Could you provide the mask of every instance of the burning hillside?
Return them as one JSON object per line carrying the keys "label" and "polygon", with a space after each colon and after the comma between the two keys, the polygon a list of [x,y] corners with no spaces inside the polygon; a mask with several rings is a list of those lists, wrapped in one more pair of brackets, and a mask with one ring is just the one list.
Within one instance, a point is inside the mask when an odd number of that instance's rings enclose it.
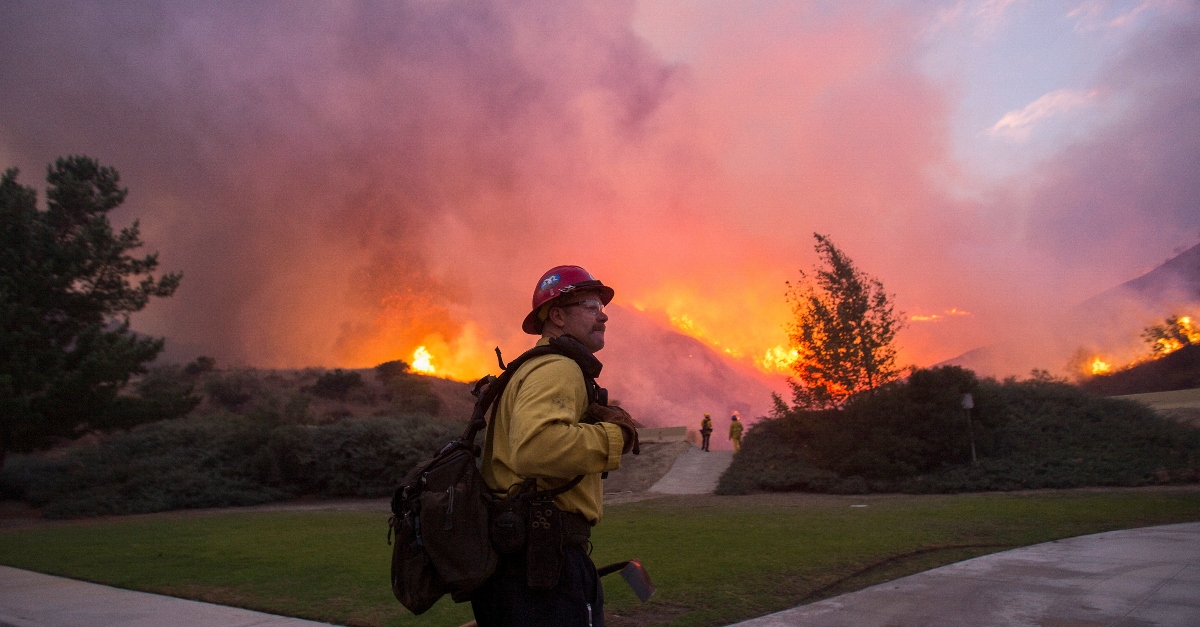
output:
{"label": "burning hillside", "polygon": [[1036,368],[1080,378],[1114,374],[1173,353],[1200,340],[1194,312],[1200,311],[1200,245],[1196,245],[1140,276],[1090,298],[1060,315],[1047,317],[1040,328],[1034,327],[1013,341],[979,348],[943,363],[963,366],[985,375],[1000,376],[1023,375]]}
{"label": "burning hillside", "polygon": [[[651,317],[634,309],[609,306],[610,320],[606,347],[597,355],[605,364],[599,383],[609,389],[611,398],[618,400],[637,418],[650,426],[688,425],[696,429],[704,413],[712,414],[719,434],[727,425],[729,416],[735,411],[751,420],[767,414],[771,408],[770,393],[785,389],[783,377],[770,375],[737,361],[731,360],[694,338],[663,327]],[[720,446],[723,439],[715,437],[714,445]]]}
{"label": "burning hillside", "polygon": [[1072,369],[1083,386],[1095,391],[1108,394],[1126,394],[1167,391],[1200,387],[1200,358],[1191,356],[1200,345],[1200,330],[1195,329],[1192,316],[1172,316],[1162,323],[1147,327],[1141,335],[1148,347],[1148,352],[1118,366],[1113,365],[1116,360],[1080,351],[1074,359]]}
{"label": "burning hillside", "polygon": [[1169,391],[1200,388],[1200,345],[1191,344],[1157,358],[1138,362],[1120,370],[1090,376],[1080,382],[1081,387],[1098,394],[1107,396]]}

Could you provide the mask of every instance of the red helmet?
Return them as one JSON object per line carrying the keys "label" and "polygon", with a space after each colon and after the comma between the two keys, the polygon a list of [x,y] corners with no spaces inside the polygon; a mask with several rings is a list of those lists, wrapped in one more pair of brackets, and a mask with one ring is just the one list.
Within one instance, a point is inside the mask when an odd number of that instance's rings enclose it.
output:
{"label": "red helmet", "polygon": [[602,303],[606,305],[611,301],[614,295],[614,290],[604,285],[580,266],[557,266],[543,274],[534,290],[532,301],[532,310],[525,318],[522,325],[523,331],[529,334],[537,335],[541,333],[542,323],[539,313],[542,306],[563,295],[584,289],[598,289]]}

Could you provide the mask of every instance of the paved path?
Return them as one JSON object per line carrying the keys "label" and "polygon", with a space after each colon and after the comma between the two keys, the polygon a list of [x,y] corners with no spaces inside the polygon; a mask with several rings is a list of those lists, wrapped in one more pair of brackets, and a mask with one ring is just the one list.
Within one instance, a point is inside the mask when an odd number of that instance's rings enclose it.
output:
{"label": "paved path", "polygon": [[731,450],[703,451],[694,445],[678,457],[669,471],[650,488],[649,492],[665,494],[708,494],[715,491],[719,477],[731,463],[733,455]]}
{"label": "paved path", "polygon": [[328,627],[326,624],[229,607],[110,587],[0,566],[0,627]]}
{"label": "paved path", "polygon": [[1200,523],[1183,524],[1104,533],[1068,539],[975,558],[830,599],[737,624],[742,627],[988,627],[997,626],[1076,627],[1200,627]]}

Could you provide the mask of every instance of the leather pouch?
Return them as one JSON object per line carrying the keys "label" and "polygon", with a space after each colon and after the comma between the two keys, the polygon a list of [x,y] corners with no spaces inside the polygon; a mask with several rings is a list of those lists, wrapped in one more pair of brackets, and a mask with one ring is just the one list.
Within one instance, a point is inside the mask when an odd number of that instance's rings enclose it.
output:
{"label": "leather pouch", "polygon": [[528,540],[526,548],[527,566],[527,583],[530,588],[536,590],[546,590],[554,588],[558,584],[563,564],[561,511],[555,506],[552,500],[534,500],[529,507],[529,523]]}

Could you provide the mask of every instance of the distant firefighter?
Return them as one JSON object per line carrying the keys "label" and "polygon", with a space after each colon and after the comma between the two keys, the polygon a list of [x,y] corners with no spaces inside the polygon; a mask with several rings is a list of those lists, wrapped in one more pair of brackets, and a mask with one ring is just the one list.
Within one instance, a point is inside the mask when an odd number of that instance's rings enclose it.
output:
{"label": "distant firefighter", "polygon": [[710,436],[713,431],[713,424],[709,414],[705,413],[703,418],[700,432],[702,437],[702,442],[701,449],[704,451],[709,451]]}
{"label": "distant firefighter", "polygon": [[736,411],[731,417],[731,421],[729,431],[729,438],[733,444],[734,453],[740,451],[741,443],[741,439],[743,431],[743,424],[738,420],[740,419]]}

